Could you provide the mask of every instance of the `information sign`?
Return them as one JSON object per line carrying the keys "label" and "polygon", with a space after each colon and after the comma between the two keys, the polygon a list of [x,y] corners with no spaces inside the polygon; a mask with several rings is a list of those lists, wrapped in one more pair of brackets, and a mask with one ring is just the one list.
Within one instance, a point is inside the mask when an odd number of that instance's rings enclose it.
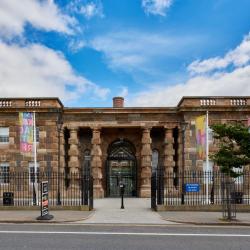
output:
{"label": "information sign", "polygon": [[188,192],[199,192],[200,191],[200,187],[199,183],[186,183],[185,186],[185,191]]}

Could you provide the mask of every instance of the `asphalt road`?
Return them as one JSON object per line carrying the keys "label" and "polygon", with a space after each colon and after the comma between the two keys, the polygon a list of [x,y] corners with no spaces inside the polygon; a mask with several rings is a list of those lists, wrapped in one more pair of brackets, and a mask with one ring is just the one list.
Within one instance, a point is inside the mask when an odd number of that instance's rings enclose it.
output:
{"label": "asphalt road", "polygon": [[128,249],[139,249],[150,250],[155,249],[159,250],[163,249],[180,250],[195,250],[199,249],[206,250],[221,250],[225,249],[230,250],[250,250],[250,227],[209,227],[176,225],[162,226],[122,226],[112,225],[108,226],[76,225],[34,225],[0,224],[0,249],[10,250],[11,249],[58,249],[62,250],[81,249],[87,250],[90,249],[99,250],[97,249],[110,250],[115,249],[119,250]]}

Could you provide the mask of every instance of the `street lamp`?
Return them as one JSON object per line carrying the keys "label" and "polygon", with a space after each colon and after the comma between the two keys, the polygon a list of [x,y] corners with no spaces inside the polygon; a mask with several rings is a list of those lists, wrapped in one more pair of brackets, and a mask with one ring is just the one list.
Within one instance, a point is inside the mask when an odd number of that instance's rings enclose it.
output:
{"label": "street lamp", "polygon": [[185,133],[188,123],[184,122],[181,123],[182,140],[182,187],[181,200],[181,204],[184,205],[185,203],[185,187],[184,178],[185,162]]}
{"label": "street lamp", "polygon": [[62,115],[62,113],[60,109],[58,113],[57,124],[58,140],[58,164],[57,181],[58,182],[57,189],[57,205],[61,205],[61,201],[60,188],[60,158],[61,154],[60,150],[61,138],[61,132],[63,124]]}

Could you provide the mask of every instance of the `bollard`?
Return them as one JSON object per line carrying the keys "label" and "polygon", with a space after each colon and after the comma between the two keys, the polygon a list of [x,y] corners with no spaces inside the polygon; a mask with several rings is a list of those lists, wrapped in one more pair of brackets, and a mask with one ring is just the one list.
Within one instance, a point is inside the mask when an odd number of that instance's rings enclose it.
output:
{"label": "bollard", "polygon": [[121,182],[120,183],[120,187],[121,201],[121,209],[124,209],[124,198],[125,184]]}

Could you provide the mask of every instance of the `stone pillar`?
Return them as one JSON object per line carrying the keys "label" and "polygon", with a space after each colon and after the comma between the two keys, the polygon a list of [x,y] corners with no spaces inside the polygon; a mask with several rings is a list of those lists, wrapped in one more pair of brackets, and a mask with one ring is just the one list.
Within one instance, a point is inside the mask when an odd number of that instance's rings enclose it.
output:
{"label": "stone pillar", "polygon": [[65,166],[65,145],[64,130],[62,129],[60,133],[60,168],[59,172],[62,173],[63,173],[65,169],[64,170]]}
{"label": "stone pillar", "polygon": [[150,128],[143,128],[142,137],[142,142],[141,140],[142,145],[141,152],[141,164],[140,183],[140,197],[151,197],[151,182],[152,162],[152,154],[151,143],[152,141],[150,135]]}
{"label": "stone pillar", "polygon": [[169,172],[173,173],[173,168],[175,165],[175,163],[173,159],[174,151],[173,145],[174,141],[173,134],[173,129],[171,128],[167,128],[165,129],[164,142],[164,157],[163,164],[164,172]]}
{"label": "stone pillar", "polygon": [[79,156],[78,141],[78,137],[77,135],[78,129],[74,127],[70,127],[72,128],[69,128],[70,132],[69,145],[70,143],[69,153],[69,157],[70,157],[69,161],[69,165],[70,173],[79,173]]}
{"label": "stone pillar", "polygon": [[[182,127],[180,126],[177,128],[179,129],[178,140],[178,153],[177,151],[178,157],[178,164],[177,162],[178,168],[178,173],[182,172],[183,170],[183,163],[184,165],[183,160],[183,134]],[[178,181],[179,185],[181,185],[180,178]]]}
{"label": "stone pillar", "polygon": [[167,127],[165,128],[164,141],[163,161],[164,181],[164,187],[165,187],[164,191],[168,193],[173,193],[174,189],[174,182],[173,184],[174,178],[173,169],[175,165],[175,163],[173,159],[174,153],[173,142],[174,144],[173,132],[173,128],[171,127]]}
{"label": "stone pillar", "polygon": [[184,151],[185,167],[184,171],[187,170],[191,170],[192,168],[192,161],[190,157],[190,149],[192,148],[191,145],[191,132],[190,125],[188,124],[185,130],[185,134],[184,139],[185,140],[184,144],[185,146]]}
{"label": "stone pillar", "polygon": [[102,160],[101,141],[101,132],[99,128],[92,128],[93,134],[91,142],[92,144],[91,155],[91,170],[93,178],[93,186],[94,198],[100,198],[104,197],[104,192],[102,184]]}

